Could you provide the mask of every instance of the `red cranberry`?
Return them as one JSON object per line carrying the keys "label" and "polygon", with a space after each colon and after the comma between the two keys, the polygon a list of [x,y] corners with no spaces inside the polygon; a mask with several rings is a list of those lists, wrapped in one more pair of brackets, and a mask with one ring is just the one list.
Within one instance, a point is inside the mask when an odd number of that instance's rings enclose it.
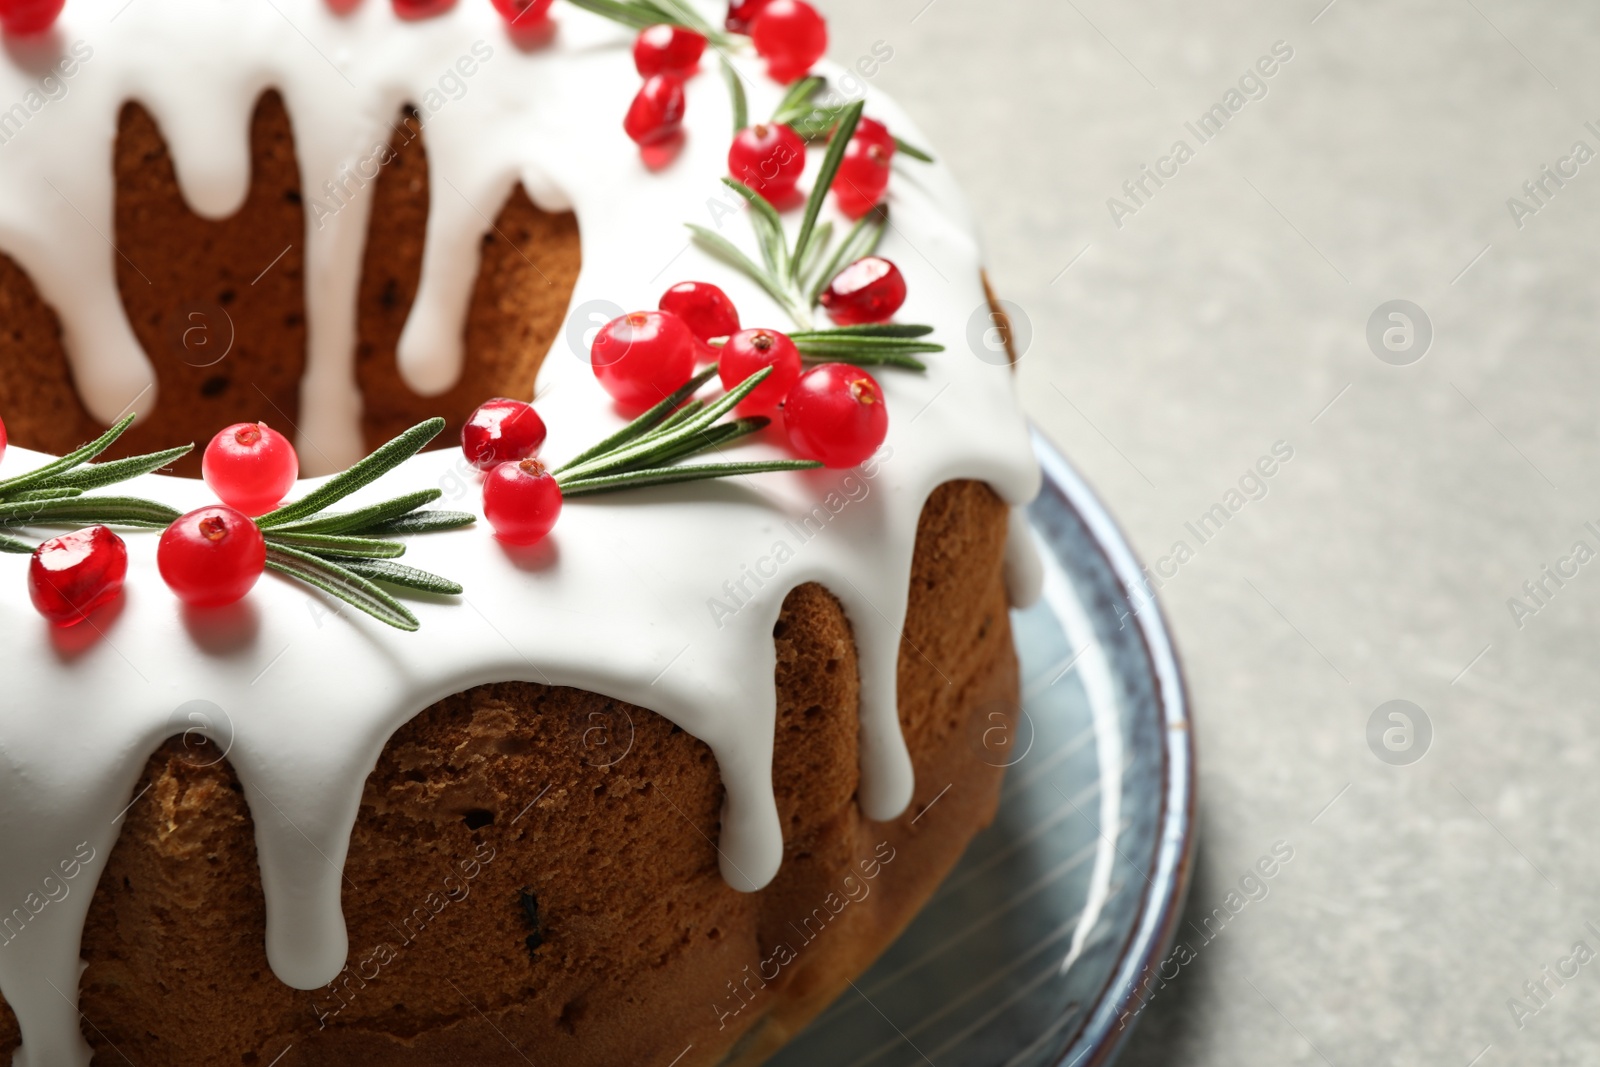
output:
{"label": "red cranberry", "polygon": [[687,281],[673,286],[662,295],[659,302],[659,309],[674,314],[681,318],[700,342],[708,342],[715,338],[730,336],[740,329],[739,315],[731,299],[718,287],[707,282]]}
{"label": "red cranberry", "polygon": [[849,217],[855,219],[861,218],[879,204],[891,179],[890,154],[878,144],[852,139],[846,150],[832,186],[840,210]]}
{"label": "red cranberry", "polygon": [[528,458],[518,461],[501,463],[491,471],[485,481],[483,499],[485,517],[500,539],[512,544],[525,545],[539,541],[553,528],[560,513],[563,499],[559,484],[538,459]]}
{"label": "red cranberry", "polygon": [[480,470],[488,470],[502,462],[519,460],[535,455],[547,437],[546,425],[531,404],[509,398],[494,398],[479,406],[462,427],[462,448],[467,461]]}
{"label": "red cranberry", "polygon": [[739,412],[746,415],[769,411],[782,403],[802,374],[801,353],[788,336],[777,331],[762,329],[749,329],[732,335],[722,350],[719,362],[719,375],[725,390],[731,390],[752,375],[769,366],[773,368],[772,373],[738,405]]}
{"label": "red cranberry", "polygon": [[29,35],[43,32],[52,26],[64,8],[65,0],[0,0],[0,25],[6,33],[16,35]]}
{"label": "red cranberry", "polygon": [[862,116],[859,120],[851,141],[871,145],[877,145],[892,157],[898,146],[893,136],[884,124],[869,117]]}
{"label": "red cranberry", "polygon": [[124,541],[107,527],[101,525],[75,531],[46,541],[34,551],[29,568],[29,592],[34,606],[49,621],[60,626],[71,626],[83,621],[97,607],[115,598],[122,590],[127,570],[128,554]]}
{"label": "red cranberry", "polygon": [[391,0],[397,17],[409,21],[429,19],[440,15],[450,10],[455,4],[456,0]]}
{"label": "red cranberry", "polygon": [[832,468],[854,467],[867,459],[882,445],[888,430],[888,416],[882,392],[876,380],[861,367],[829,362],[807,372],[790,391],[783,408],[785,426],[792,446],[805,458],[817,460]]}
{"label": "red cranberry", "polygon": [[299,474],[299,463],[294,447],[282,434],[261,423],[240,423],[226,428],[215,436],[205,450],[202,461],[202,473],[207,484],[225,504],[254,517],[272,510],[292,488]]}
{"label": "red cranberry", "polygon": [[731,0],[725,24],[726,28],[731,32],[747,34],[754,19],[770,0]]}
{"label": "red cranberry", "polygon": [[695,337],[683,320],[670,312],[640,311],[621,316],[600,329],[591,348],[591,365],[601,384],[614,399],[626,406],[642,406],[656,403],[686,383],[693,374],[695,359]]}
{"label": "red cranberry", "polygon": [[826,51],[828,38],[825,20],[817,11],[803,0],[770,0],[761,10],[752,23],[750,33],[757,52],[767,60],[769,76],[782,83],[790,83],[805,76]]}
{"label": "red cranberry", "polygon": [[246,514],[222,504],[194,510],[171,523],[158,542],[157,565],[163,578],[178,598],[191,607],[215,607],[231,604],[247,594],[263,572],[267,549],[260,529]]}
{"label": "red cranberry", "polygon": [[804,140],[788,125],[761,124],[738,131],[729,150],[728,164],[731,175],[772,202],[781,200],[794,191],[805,169],[806,149]]}
{"label": "red cranberry", "polygon": [[530,27],[546,20],[553,0],[492,0],[493,5],[506,22],[520,29]]}
{"label": "red cranberry", "polygon": [[695,73],[707,42],[704,36],[690,29],[670,24],[657,24],[641,31],[636,39],[633,50],[635,64],[640,76],[648,78],[661,73],[684,79]]}
{"label": "red cranberry", "polygon": [[684,88],[681,79],[670,75],[662,74],[649,77],[634,98],[625,117],[624,128],[628,136],[641,146],[653,146],[667,142],[681,133],[685,106]]}
{"label": "red cranberry", "polygon": [[856,261],[842,270],[820,296],[820,302],[835,323],[841,326],[886,322],[904,304],[907,288],[903,275],[893,263],[881,257],[870,256]]}

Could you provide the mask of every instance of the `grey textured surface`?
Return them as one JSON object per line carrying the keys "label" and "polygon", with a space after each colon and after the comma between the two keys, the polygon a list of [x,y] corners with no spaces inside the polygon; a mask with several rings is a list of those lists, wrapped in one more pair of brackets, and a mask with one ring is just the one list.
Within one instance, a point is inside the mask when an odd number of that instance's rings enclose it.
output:
{"label": "grey textured surface", "polygon": [[[963,180],[986,234],[994,284],[1030,318],[1035,337],[1020,370],[1028,410],[1103,494],[1148,564],[1185,542],[1195,551],[1161,590],[1189,674],[1199,723],[1201,850],[1187,934],[1196,956],[1146,1011],[1124,1061],[1130,1065],[1425,1064],[1456,1065],[1600,1063],[1600,961],[1578,966],[1575,942],[1600,952],[1596,821],[1595,630],[1600,562],[1586,564],[1518,621],[1508,605],[1578,543],[1600,551],[1592,281],[1600,264],[1600,159],[1586,163],[1518,227],[1508,203],[1577,142],[1599,151],[1600,8],[1545,0],[1368,0],[1111,4],[1108,0],[877,0],[826,4],[839,60],[888,40],[896,51],[874,82],[900,97]],[[1421,306],[1434,328],[1431,349],[1409,366],[1379,361],[1365,336],[1378,305],[1402,297]],[[1366,740],[1373,711],[1394,698],[1415,702],[1433,727],[1426,755],[1407,766],[1380,761]],[[1293,55],[1205,146],[1186,128],[1280,40]],[[1209,941],[1198,924],[1276,841],[1292,845],[1295,858]],[[1281,440],[1294,455],[1202,545],[1188,527]],[[1181,138],[1198,152],[1118,228],[1106,201]]]}

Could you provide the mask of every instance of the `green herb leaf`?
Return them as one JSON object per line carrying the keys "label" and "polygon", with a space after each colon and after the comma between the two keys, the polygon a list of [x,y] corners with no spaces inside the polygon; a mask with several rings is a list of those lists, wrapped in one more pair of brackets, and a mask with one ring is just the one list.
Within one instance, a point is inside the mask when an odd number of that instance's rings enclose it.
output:
{"label": "green herb leaf", "polygon": [[0,500],[18,491],[37,487],[57,476],[92,460],[110,447],[133,423],[135,415],[128,415],[96,439],[67,455],[27,473],[0,482]]}
{"label": "green herb leaf", "polygon": [[0,504],[0,528],[36,525],[69,525],[94,524],[165,527],[180,516],[179,512],[164,504],[139,498],[125,497],[78,496],[73,498]]}
{"label": "green herb leaf", "polygon": [[944,345],[915,338],[887,337],[860,335],[835,337],[824,334],[807,334],[797,338],[790,336],[803,353],[819,353],[860,351],[865,352],[933,353],[945,351]]}
{"label": "green herb leaf", "polygon": [[437,510],[423,510],[365,529],[361,532],[376,536],[402,536],[454,530],[475,524],[477,517],[471,513]]}
{"label": "green herb leaf", "polygon": [[569,0],[573,5],[638,30],[663,21],[662,13],[652,8],[638,3],[627,3],[616,0]]}
{"label": "green herb leaf", "polygon": [[794,83],[789,89],[776,107],[771,120],[773,124],[789,125],[794,121],[799,120],[813,110],[810,104],[811,95],[825,83],[821,77],[809,76]]}
{"label": "green herb leaf", "polygon": [[731,97],[734,131],[735,135],[749,125],[748,112],[748,102],[742,78],[725,55],[721,60],[721,69]]}
{"label": "green herb leaf", "polygon": [[146,455],[136,456],[108,462],[83,466],[51,479],[52,486],[92,490],[150,473],[165,467],[193,450],[194,444],[189,444]]}
{"label": "green herb leaf", "polygon": [[31,555],[35,551],[35,547],[22,540],[0,533],[0,552],[7,553]]}
{"label": "green herb leaf", "polygon": [[924,373],[928,368],[924,362],[907,353],[894,351],[881,351],[857,348],[801,348],[802,357],[809,361],[837,362],[860,366],[894,366]]}
{"label": "green herb leaf", "polygon": [[774,279],[783,279],[788,272],[788,249],[781,219],[770,203],[756,191],[732,177],[725,177],[721,180],[748,202],[752,212],[752,223],[768,271]]}
{"label": "green herb leaf", "polygon": [[699,372],[676,391],[594,446],[582,452],[551,473],[558,475],[598,456],[602,455],[642,436],[663,423],[677,407],[685,402],[718,372],[718,367],[714,364]]}
{"label": "green herb leaf", "polygon": [[9,502],[16,503],[35,501],[75,498],[82,495],[82,490],[73,488],[42,488],[38,489],[26,490],[12,495]]}
{"label": "green herb leaf", "polygon": [[855,337],[860,336],[875,337],[914,338],[927,336],[933,332],[933,327],[920,324],[907,324],[888,322],[832,327],[826,329],[794,332],[788,335],[792,338],[802,336],[812,338],[825,339],[835,337]]}
{"label": "green herb leaf", "polygon": [[379,559],[397,558],[405,553],[406,547],[400,542],[389,540],[345,536],[334,534],[304,533],[287,532],[274,529],[265,533],[268,545],[286,546],[317,554]]}
{"label": "green herb leaf", "polygon": [[284,545],[268,545],[266,567],[307,584],[350,605],[395,628],[414,633],[420,627],[417,619],[405,606],[369,579],[338,563]]}
{"label": "green herb leaf", "polygon": [[793,255],[795,268],[790,281],[798,285],[798,264],[806,260],[808,249],[818,217],[829,190],[836,176],[849,141],[857,127],[864,108],[864,101],[858,101],[844,109],[808,199],[800,229],[795,241]]}
{"label": "green herb leaf", "polygon": [[744,273],[758,283],[785,311],[796,323],[809,324],[810,318],[809,311],[804,307],[796,294],[790,291],[785,283],[775,278],[752,261],[741,251],[724,237],[702,226],[693,223],[687,225],[696,239],[709,251]]}
{"label": "green herb leaf", "polygon": [[732,477],[762,472],[803,470],[821,467],[822,463],[800,460],[779,460],[754,462],[677,466],[581,479],[562,485],[563,496],[572,497],[650,486],[673,484],[708,479]]}
{"label": "green herb leaf", "polygon": [[898,151],[917,160],[927,163],[931,163],[935,161],[934,157],[926,151],[916,147],[895,136],[894,140]]}
{"label": "green herb leaf", "polygon": [[298,501],[283,506],[257,519],[257,524],[265,529],[307,518],[375,481],[417,453],[437,436],[446,426],[443,418],[434,418],[414,426],[385,444],[370,455]]}
{"label": "green herb leaf", "polygon": [[655,468],[701,453],[718,449],[742,437],[758,432],[771,423],[769,418],[757,416],[735,420],[735,421],[703,430],[692,436],[678,440],[666,452],[652,456],[649,466]]}
{"label": "green herb leaf", "polygon": [[337,558],[333,561],[347,570],[372,581],[424,592],[446,595],[460,595],[464,588],[457,583],[427,571],[386,561],[361,559]]}
{"label": "green herb leaf", "polygon": [[660,457],[669,455],[685,441],[709,427],[730,410],[772,373],[772,367],[766,367],[751,376],[720,398],[710,403],[671,432],[661,436],[638,441],[566,469],[556,477],[564,492],[566,484],[600,475],[653,465]]}
{"label": "green herb leaf", "polygon": [[284,532],[313,533],[359,533],[410,513],[441,498],[443,494],[438,488],[418,491],[350,512],[330,514],[290,523],[281,524],[274,528]]}
{"label": "green herb leaf", "polygon": [[887,224],[887,209],[880,205],[861,218],[849,232],[823,268],[813,276],[808,291],[809,305],[815,307],[819,301],[821,294],[843,267],[873,253],[877,248]]}

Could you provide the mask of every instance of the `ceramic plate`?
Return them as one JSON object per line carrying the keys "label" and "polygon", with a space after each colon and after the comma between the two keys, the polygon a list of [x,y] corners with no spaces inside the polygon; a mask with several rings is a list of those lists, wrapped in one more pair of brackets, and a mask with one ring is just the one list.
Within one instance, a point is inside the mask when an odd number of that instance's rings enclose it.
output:
{"label": "ceramic plate", "polygon": [[997,819],[970,846],[959,865],[917,919],[876,965],[771,1063],[776,1067],[913,1067],[1092,1067],[1112,1062],[1136,1019],[1141,985],[1150,982],[1167,948],[1188,882],[1193,840],[1193,758],[1185,688],[1166,626],[1138,563],[1108,513],[1055,447],[1034,434],[1046,484],[1028,512],[1047,578],[1040,603],[1012,614],[1024,683],[1018,733],[995,746],[994,758],[1009,765]]}

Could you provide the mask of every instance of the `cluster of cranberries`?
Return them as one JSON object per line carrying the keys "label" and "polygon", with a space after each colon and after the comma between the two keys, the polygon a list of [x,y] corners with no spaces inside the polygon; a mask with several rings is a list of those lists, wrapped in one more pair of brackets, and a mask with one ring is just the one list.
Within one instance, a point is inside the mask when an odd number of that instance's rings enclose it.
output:
{"label": "cluster of cranberries", "polygon": [[[798,202],[796,188],[806,166],[806,143],[795,130],[784,124],[757,124],[736,133],[728,155],[729,173],[780,210]],[[831,186],[837,206],[848,217],[858,220],[882,202],[890,181],[890,165],[897,145],[894,138],[882,123],[863,116],[851,138]]]}
{"label": "cluster of cranberries", "polygon": [[[707,42],[703,35],[681,26],[663,24],[647,27],[637,36],[633,52],[636,67],[644,82],[624,118],[624,130],[643,150],[660,152],[681,140],[685,107],[684,82],[696,72]],[[758,54],[762,56],[773,79],[786,84],[803,78],[827,50],[827,29],[823,17],[804,0],[736,0],[730,6],[726,27],[731,31],[749,34]],[[803,167],[804,145],[800,145],[799,161]],[[791,129],[787,135],[798,142]]]}
{"label": "cluster of cranberries", "polygon": [[633,52],[636,69],[644,80],[624,118],[624,131],[643,149],[666,150],[681,140],[685,104],[685,82],[697,72],[707,41],[703,35],[682,26],[659,24],[642,29],[635,41]]}
{"label": "cluster of cranberries", "polygon": [[[298,457],[290,441],[262,423],[244,423],[226,428],[212,439],[203,456],[204,480],[223,503],[200,508],[178,518],[162,533],[157,550],[158,571],[178,598],[192,607],[215,607],[233,603],[248,593],[264,571],[266,556],[265,538],[252,517],[269,511],[283,499],[298,477]],[[85,620],[95,608],[116,598],[123,588],[128,566],[127,546],[117,534],[105,526],[93,526],[50,539],[34,550],[29,569],[29,595],[38,611],[56,625],[69,626]],[[0,453],[4,446],[4,429],[0,425]]]}

